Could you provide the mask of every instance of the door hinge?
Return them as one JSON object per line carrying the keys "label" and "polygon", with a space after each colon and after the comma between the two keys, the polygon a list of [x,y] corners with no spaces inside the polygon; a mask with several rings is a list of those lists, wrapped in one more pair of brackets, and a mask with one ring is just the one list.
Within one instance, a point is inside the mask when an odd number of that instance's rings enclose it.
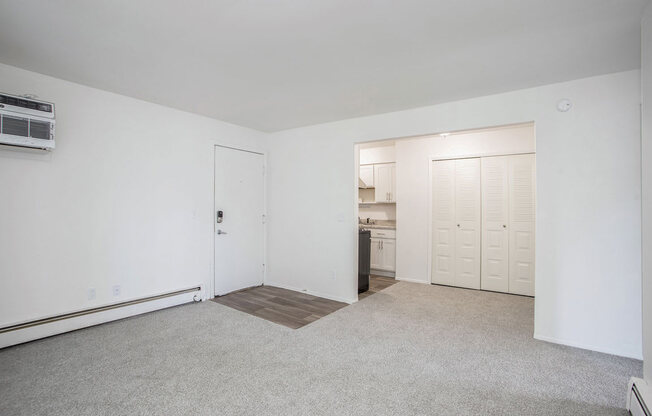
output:
{"label": "door hinge", "polygon": [[265,224],[266,222],[266,215],[264,214],[262,214],[262,223]]}

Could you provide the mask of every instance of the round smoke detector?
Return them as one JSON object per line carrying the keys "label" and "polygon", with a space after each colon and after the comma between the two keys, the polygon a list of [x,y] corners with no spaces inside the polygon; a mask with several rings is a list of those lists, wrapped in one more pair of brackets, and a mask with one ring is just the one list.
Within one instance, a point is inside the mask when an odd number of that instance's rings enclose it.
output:
{"label": "round smoke detector", "polygon": [[557,104],[557,110],[560,112],[565,112],[569,111],[572,107],[572,102],[568,99],[561,99]]}

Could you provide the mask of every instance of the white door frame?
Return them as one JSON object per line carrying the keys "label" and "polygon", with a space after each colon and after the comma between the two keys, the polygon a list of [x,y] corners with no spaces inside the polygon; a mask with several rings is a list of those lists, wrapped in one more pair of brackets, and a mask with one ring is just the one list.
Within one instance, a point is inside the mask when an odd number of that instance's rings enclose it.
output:
{"label": "white door frame", "polygon": [[212,195],[212,225],[213,223],[212,238],[213,262],[212,262],[210,282],[207,286],[209,290],[207,294],[207,299],[211,299],[215,297],[215,271],[216,267],[215,248],[215,235],[217,231],[216,213],[217,209],[215,202],[216,197],[215,192],[216,171],[215,166],[216,162],[215,157],[216,147],[256,154],[263,156],[263,210],[265,218],[263,222],[263,257],[264,261],[263,278],[263,284],[265,284],[267,275],[267,186],[267,152],[218,144],[214,144],[212,151],[213,168]]}
{"label": "white door frame", "polygon": [[[432,277],[432,246],[433,242],[432,235],[432,228],[433,224],[432,213],[432,164],[434,161],[453,160],[476,158],[517,155],[532,154],[536,155],[536,152],[518,152],[514,153],[488,153],[466,154],[449,157],[443,157],[431,155],[429,158],[428,202],[428,271],[428,280],[431,285]],[[535,236],[536,234],[536,221],[535,223]],[[535,171],[535,179],[536,177],[536,169]],[[535,206],[535,213],[536,211],[536,204]]]}

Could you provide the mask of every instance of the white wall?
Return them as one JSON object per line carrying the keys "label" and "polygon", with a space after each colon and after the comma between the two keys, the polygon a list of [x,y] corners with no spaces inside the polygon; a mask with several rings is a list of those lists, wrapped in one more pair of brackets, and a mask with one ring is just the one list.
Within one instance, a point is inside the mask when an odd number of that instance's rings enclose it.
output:
{"label": "white wall", "polygon": [[[640,240],[640,71],[631,71],[417,109],[285,131],[271,135],[268,164],[269,208],[267,284],[302,289],[335,299],[356,300],[356,190],[353,143],[535,121],[537,137],[537,272],[535,335],[542,339],[633,357],[641,357]],[[217,143],[262,150],[267,135],[228,124],[2,65],[0,65],[0,91],[11,93],[34,93],[57,104],[57,150],[47,153],[2,148],[0,156],[0,326],[64,312],[201,284],[207,286],[212,279],[213,144]],[[417,276],[424,271],[419,259],[412,266],[403,253],[396,259],[406,276]],[[574,107],[568,114],[555,111],[555,102],[565,96],[573,99]],[[122,285],[122,296],[116,300],[110,294],[113,284]],[[87,301],[87,289],[96,288],[96,300]]]}
{"label": "white wall", "polygon": [[643,203],[642,207],[643,217],[643,248],[642,252],[643,266],[643,283],[642,287],[643,309],[643,317],[644,373],[647,381],[652,383],[652,2],[646,8],[642,22],[642,55],[641,59],[642,109],[642,159]]}
{"label": "white wall", "polygon": [[[264,134],[217,121],[6,66],[0,64],[0,91],[19,94],[32,93],[57,104],[56,149],[50,153],[1,147],[0,159],[0,326],[123,300],[151,295],[201,284],[208,287],[213,277],[213,145],[218,143],[260,150],[264,143]],[[121,297],[112,297],[112,285],[122,285]],[[96,300],[88,301],[88,288],[96,288]],[[2,335],[0,344],[10,342],[16,333]]]}
{"label": "white wall", "polygon": [[369,164],[390,163],[395,162],[395,147],[392,141],[391,143],[381,143],[375,147],[368,147],[360,149],[360,165]]}
{"label": "white wall", "polygon": [[[633,357],[641,357],[640,168],[640,71],[619,73],[416,109],[289,130],[271,135],[268,178],[269,190],[268,283],[306,290],[333,298],[352,301],[356,299],[356,224],[354,143],[535,121],[536,125],[537,159],[537,244],[535,336],[541,339]],[[562,98],[571,98],[575,106],[569,113],[559,113],[555,103]],[[399,213],[398,226],[402,226]]]}
{"label": "white wall", "polygon": [[535,142],[534,127],[530,125],[470,132],[462,134],[453,134],[445,138],[438,135],[396,140],[397,178],[397,223],[401,225],[397,229],[397,279],[429,283],[431,278],[428,274],[429,240],[430,232],[428,225],[430,212],[429,189],[430,184],[429,169],[432,157],[443,158],[453,158],[473,155],[478,156],[535,152]]}

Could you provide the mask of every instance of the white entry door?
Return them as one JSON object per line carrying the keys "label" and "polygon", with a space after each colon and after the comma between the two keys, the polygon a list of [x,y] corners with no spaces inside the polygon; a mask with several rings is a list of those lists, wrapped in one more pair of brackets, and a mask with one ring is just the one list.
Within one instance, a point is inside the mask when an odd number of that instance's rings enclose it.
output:
{"label": "white entry door", "polygon": [[216,146],[215,151],[215,211],[214,215],[215,235],[215,273],[214,277],[215,295],[221,295],[248,287],[257,286],[263,284],[264,266],[264,159],[262,154]]}
{"label": "white entry door", "polygon": [[482,222],[483,226],[482,233],[482,256],[481,289],[508,293],[509,285],[509,250],[508,246],[509,200],[509,156],[499,156],[482,158],[482,211],[483,215]]}

